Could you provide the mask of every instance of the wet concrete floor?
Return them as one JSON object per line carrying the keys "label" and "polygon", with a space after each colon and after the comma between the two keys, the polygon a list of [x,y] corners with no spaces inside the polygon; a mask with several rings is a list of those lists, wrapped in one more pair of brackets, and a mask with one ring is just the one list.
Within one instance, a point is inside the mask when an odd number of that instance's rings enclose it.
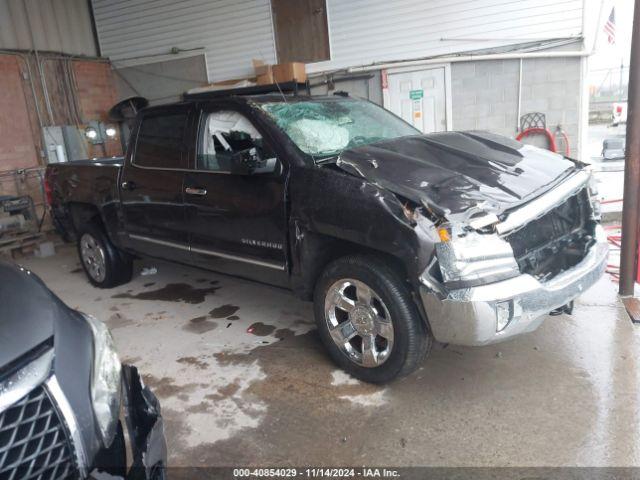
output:
{"label": "wet concrete floor", "polygon": [[[477,349],[437,345],[421,369],[410,377],[383,387],[364,384],[344,374],[331,363],[315,335],[311,304],[296,300],[288,291],[154,260],[137,261],[133,282],[111,290],[95,289],[86,281],[73,248],[65,247],[48,259],[27,258],[21,262],[38,274],[67,304],[102,319],[110,326],[123,360],[136,364],[161,401],[166,424],[170,466],[226,465],[262,465],[601,466],[640,466],[640,328],[632,325],[616,297],[614,286],[607,277],[582,296],[572,316],[549,317],[538,331],[502,344]],[[142,267],[157,267],[157,275],[140,276]]]}

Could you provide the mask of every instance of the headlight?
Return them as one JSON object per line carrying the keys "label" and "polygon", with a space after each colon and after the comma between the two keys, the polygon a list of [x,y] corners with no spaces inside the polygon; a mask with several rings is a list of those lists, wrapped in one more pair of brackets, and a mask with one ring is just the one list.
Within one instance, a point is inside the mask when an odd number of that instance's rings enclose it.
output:
{"label": "headlight", "polygon": [[443,280],[451,288],[463,288],[485,283],[490,283],[510,278],[519,274],[519,269],[510,244],[495,234],[481,234],[471,231],[461,236],[452,235],[450,240],[436,243],[436,253]]}
{"label": "headlight", "polygon": [[121,398],[121,364],[111,335],[108,329],[103,323],[91,316],[85,315],[92,330],[94,341],[94,351],[91,382],[91,394],[93,409],[103,442],[106,447],[110,446],[115,436],[118,421]]}

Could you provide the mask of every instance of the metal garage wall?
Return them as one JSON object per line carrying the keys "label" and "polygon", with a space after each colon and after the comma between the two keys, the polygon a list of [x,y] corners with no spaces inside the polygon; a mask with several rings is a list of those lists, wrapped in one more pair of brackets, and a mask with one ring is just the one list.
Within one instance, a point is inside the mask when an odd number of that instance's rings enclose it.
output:
{"label": "metal garage wall", "polygon": [[148,56],[167,54],[174,47],[185,50],[203,47],[206,53],[209,80],[214,81],[249,75],[253,72],[251,58],[260,58],[269,63],[275,63],[275,52],[270,4],[268,0],[93,0],[94,12],[102,53],[115,61],[133,57],[146,57],[146,63],[154,60]]}
{"label": "metal garage wall", "polygon": [[376,62],[410,59],[521,43],[534,39],[565,38],[571,36],[579,36],[582,30],[582,16],[583,0],[350,0],[327,0],[332,61],[318,63],[308,66],[308,72],[370,64]]}
{"label": "metal garage wall", "polygon": [[192,88],[201,86],[207,83],[206,63],[203,54],[140,65],[134,65],[120,68],[116,62],[114,66],[114,74],[119,99],[134,96],[142,96],[148,99],[149,103],[153,105],[178,101],[183,93]]}
{"label": "metal garage wall", "polygon": [[[376,62],[401,60],[516,44],[539,39],[579,37],[582,31],[583,0],[327,0],[331,60],[308,65],[308,71],[314,72],[370,64]],[[252,74],[251,59],[256,57],[274,63],[276,58],[270,4],[269,0],[92,0],[102,53],[115,60],[141,56],[140,62],[152,61],[148,56],[168,54],[173,47],[186,50],[201,47],[205,49],[210,82]]]}
{"label": "metal garage wall", "polygon": [[29,50],[33,48],[29,27],[31,23],[36,48],[40,50],[60,52],[70,54],[95,56],[97,54],[90,18],[89,6],[86,0],[0,0],[0,49],[14,49]]}

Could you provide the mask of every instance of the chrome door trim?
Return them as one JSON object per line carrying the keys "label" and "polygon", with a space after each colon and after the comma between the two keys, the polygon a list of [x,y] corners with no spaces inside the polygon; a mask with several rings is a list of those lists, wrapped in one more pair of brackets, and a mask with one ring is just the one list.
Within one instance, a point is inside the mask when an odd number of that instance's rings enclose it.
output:
{"label": "chrome door trim", "polygon": [[265,267],[278,270],[285,270],[285,265],[280,263],[276,263],[243,257],[220,252],[218,251],[197,248],[191,247],[191,251],[195,253],[223,258]]}
{"label": "chrome door trim", "polygon": [[189,251],[190,249],[188,245],[181,244],[162,240],[156,239],[150,237],[139,235],[132,234],[128,234],[129,238],[137,240],[169,247],[180,249],[185,251]]}
{"label": "chrome door trim", "polygon": [[14,373],[0,383],[0,412],[2,412],[32,391],[36,387],[44,382],[51,372],[54,353],[54,349],[49,349],[43,354]]}
{"label": "chrome door trim", "polygon": [[171,172],[196,173],[220,174],[229,175],[240,175],[238,174],[224,170],[210,170],[198,169],[180,168],[158,167],[140,166],[142,165],[137,164],[132,160],[130,163],[133,167],[146,170],[162,171]]}
{"label": "chrome door trim", "polygon": [[71,437],[73,447],[75,452],[80,478],[86,478],[88,467],[87,456],[78,423],[74,413],[55,375],[52,375],[46,382],[47,391],[50,393],[65,421]]}
{"label": "chrome door trim", "polygon": [[283,271],[286,269],[286,264],[265,261],[234,255],[213,250],[197,248],[182,244],[156,239],[150,237],[132,234],[129,234],[129,237],[136,240],[143,241],[169,247],[176,248],[181,250],[199,254],[218,257],[226,259],[255,265],[278,270]]}

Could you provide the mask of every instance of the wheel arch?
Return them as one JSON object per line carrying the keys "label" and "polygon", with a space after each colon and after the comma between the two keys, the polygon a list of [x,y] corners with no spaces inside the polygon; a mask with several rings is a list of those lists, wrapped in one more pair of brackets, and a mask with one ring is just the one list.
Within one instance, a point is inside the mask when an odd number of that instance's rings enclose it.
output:
{"label": "wheel arch", "polygon": [[89,203],[81,202],[69,202],[66,207],[73,227],[76,233],[82,224],[98,221],[104,223],[100,211],[97,206]]}
{"label": "wheel arch", "polygon": [[117,245],[117,243],[111,234],[111,231],[108,227],[109,223],[103,210],[97,206],[91,203],[74,201],[66,203],[66,208],[73,232],[74,237],[77,241],[77,232],[82,225],[88,223],[95,223],[101,227],[114,245]]}
{"label": "wheel arch", "polygon": [[427,314],[420,298],[418,280],[412,278],[405,262],[397,256],[391,253],[334,236],[308,231],[297,230],[295,244],[292,252],[293,262],[291,277],[291,285],[294,292],[299,298],[309,301],[313,300],[313,294],[317,282],[325,268],[333,261],[345,256],[357,254],[375,256],[391,266],[397,271],[408,285],[417,308],[423,321],[431,331]]}

